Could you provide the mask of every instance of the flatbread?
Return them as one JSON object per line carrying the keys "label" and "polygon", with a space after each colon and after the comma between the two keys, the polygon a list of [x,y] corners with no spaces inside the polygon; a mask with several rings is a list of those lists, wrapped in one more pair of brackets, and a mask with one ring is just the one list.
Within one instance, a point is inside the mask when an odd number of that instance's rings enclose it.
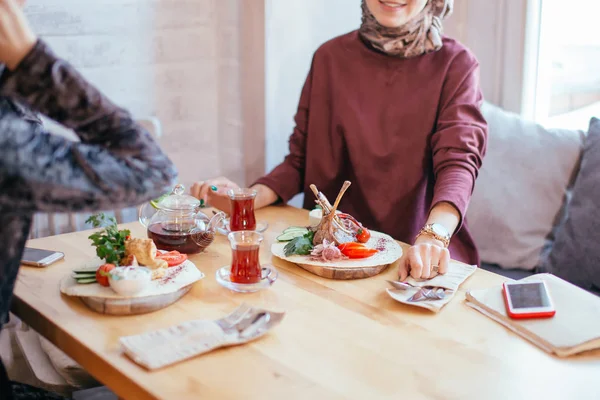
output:
{"label": "flatbread", "polygon": [[359,268],[372,267],[391,264],[398,260],[402,255],[402,248],[393,238],[386,234],[370,230],[371,236],[370,240],[365,245],[371,248],[376,248],[381,251],[370,257],[363,259],[350,259],[331,262],[317,261],[312,260],[310,256],[293,255],[288,257],[285,256],[284,247],[289,242],[277,242],[271,245],[271,250],[272,254],[279,258],[293,263],[320,267]]}
{"label": "flatbread", "polygon": [[[140,293],[133,296],[123,296],[118,294],[109,287],[103,286],[97,283],[85,284],[79,284],[72,276],[72,271],[60,281],[60,291],[65,295],[81,297],[90,297],[110,299],[118,299],[144,297],[161,295],[173,293],[201,279],[205,276],[190,260],[186,260],[184,263],[167,269],[165,275],[161,278],[151,281],[147,289]],[[93,271],[106,262],[97,258],[76,269],[81,270],[89,269]]]}
{"label": "flatbread", "polygon": [[143,265],[152,270],[163,268],[168,268],[168,263],[164,260],[160,259],[156,259],[157,248],[154,242],[150,239],[133,238],[125,241],[125,256],[133,255],[141,265]]}

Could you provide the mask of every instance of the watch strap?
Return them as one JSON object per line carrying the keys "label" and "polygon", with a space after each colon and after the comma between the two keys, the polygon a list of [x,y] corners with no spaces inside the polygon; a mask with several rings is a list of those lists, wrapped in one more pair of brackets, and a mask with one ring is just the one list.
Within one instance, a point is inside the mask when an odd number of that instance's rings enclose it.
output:
{"label": "watch strap", "polygon": [[444,247],[448,248],[450,240],[450,236],[449,234],[445,235],[441,235],[436,232],[433,228],[433,224],[426,224],[419,232],[416,237],[415,239],[421,236],[425,235],[433,238],[442,242]]}

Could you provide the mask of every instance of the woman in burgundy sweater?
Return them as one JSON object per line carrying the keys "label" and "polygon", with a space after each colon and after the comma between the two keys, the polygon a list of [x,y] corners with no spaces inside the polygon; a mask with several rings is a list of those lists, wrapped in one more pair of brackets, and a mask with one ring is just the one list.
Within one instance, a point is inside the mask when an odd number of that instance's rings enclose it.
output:
{"label": "woman in burgundy sweater", "polygon": [[[367,227],[389,234],[399,240],[413,244],[401,262],[399,274],[402,280],[409,274],[416,278],[426,278],[446,271],[450,257],[471,264],[479,264],[477,250],[463,220],[486,148],[487,125],[480,111],[482,96],[479,86],[479,65],[474,56],[459,42],[441,35],[441,20],[451,12],[453,0],[364,0],[362,24],[360,29],[328,41],[317,50],[301,95],[293,133],[289,139],[290,153],[280,165],[253,185],[257,192],[256,207],[260,208],[280,201],[286,202],[301,191],[305,193],[304,208],[313,208],[314,200],[309,185],[314,183],[328,198],[334,198],[345,180],[354,183],[341,202],[340,209],[354,216]],[[236,185],[224,177],[193,185],[192,193],[216,207],[227,210],[229,205],[225,192]],[[452,237],[449,246],[445,240]]]}

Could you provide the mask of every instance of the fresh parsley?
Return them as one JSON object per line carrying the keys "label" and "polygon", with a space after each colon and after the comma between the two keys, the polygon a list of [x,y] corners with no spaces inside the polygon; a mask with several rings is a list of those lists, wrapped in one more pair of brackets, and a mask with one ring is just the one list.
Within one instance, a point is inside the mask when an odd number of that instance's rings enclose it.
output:
{"label": "fresh parsley", "polygon": [[119,230],[115,217],[108,217],[102,213],[92,216],[87,219],[86,223],[91,225],[95,228],[103,227],[104,229],[96,232],[89,236],[93,246],[96,247],[96,253],[99,258],[104,260],[108,263],[118,265],[125,253],[125,242],[130,236],[130,230]]}
{"label": "fresh parsley", "polygon": [[314,231],[310,231],[302,236],[300,236],[295,238],[288,242],[284,248],[284,252],[285,256],[298,255],[306,255],[310,254],[314,246],[313,245]]}

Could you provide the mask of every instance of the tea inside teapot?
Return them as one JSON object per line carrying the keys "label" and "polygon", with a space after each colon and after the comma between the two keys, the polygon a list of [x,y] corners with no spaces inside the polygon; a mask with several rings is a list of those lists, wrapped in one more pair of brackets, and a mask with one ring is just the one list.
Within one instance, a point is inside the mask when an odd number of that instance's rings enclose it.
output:
{"label": "tea inside teapot", "polygon": [[182,253],[190,254],[199,253],[211,244],[214,239],[217,225],[221,223],[225,217],[224,213],[218,213],[210,219],[200,211],[200,203],[198,199],[184,194],[184,185],[177,185],[170,194],[143,206],[140,210],[140,221],[147,229],[148,237],[154,241],[158,249],[169,251],[177,250]]}
{"label": "tea inside teapot", "polygon": [[154,241],[158,249],[162,250],[171,251],[176,250],[182,253],[191,254],[199,253],[211,244],[215,236],[215,231],[189,229],[188,231],[182,231],[176,232],[165,229],[162,223],[158,222],[150,225],[147,229],[148,237]]}

